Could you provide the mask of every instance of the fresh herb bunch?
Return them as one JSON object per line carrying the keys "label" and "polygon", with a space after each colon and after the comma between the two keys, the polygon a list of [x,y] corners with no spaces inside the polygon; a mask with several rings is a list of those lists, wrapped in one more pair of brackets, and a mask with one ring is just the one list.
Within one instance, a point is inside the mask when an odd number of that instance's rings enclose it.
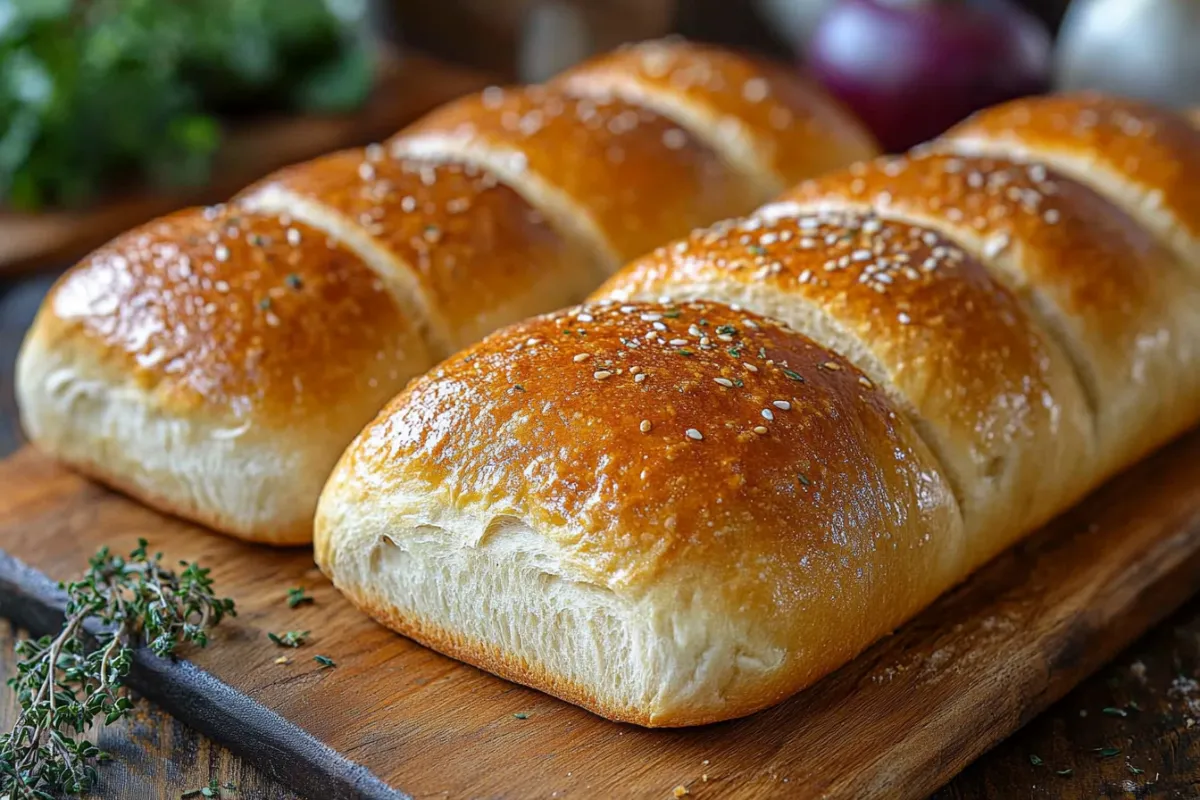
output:
{"label": "fresh herb bunch", "polygon": [[138,181],[166,185],[198,184],[206,180],[222,134],[218,118],[251,110],[348,110],[364,101],[372,81],[372,59],[364,34],[365,0],[190,0],[184,3],[155,0],[0,0],[0,205],[31,211],[47,205],[79,205],[118,182]]}
{"label": "fresh herb bunch", "polygon": [[[17,643],[17,675],[7,682],[16,691],[22,711],[11,732],[0,737],[0,794],[14,800],[49,800],[62,794],[78,794],[93,784],[97,773],[91,761],[108,757],[82,736],[99,717],[108,725],[126,716],[132,705],[120,688],[131,666],[133,648],[145,643],[159,657],[171,656],[181,642],[206,646],[210,628],[235,612],[233,600],[216,598],[208,569],[184,562],[178,574],[161,566],[161,554],[148,555],[145,539],[126,559],[103,548],[89,561],[89,569],[81,580],[60,585],[67,595],[64,626],[58,636]],[[102,626],[99,632],[89,632],[84,624],[93,619]]]}

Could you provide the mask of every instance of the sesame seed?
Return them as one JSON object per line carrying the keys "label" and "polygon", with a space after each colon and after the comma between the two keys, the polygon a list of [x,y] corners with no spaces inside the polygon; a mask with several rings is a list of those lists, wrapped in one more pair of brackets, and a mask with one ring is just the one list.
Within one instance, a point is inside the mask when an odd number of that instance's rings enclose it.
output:
{"label": "sesame seed", "polygon": [[769,421],[774,421],[774,416],[773,412],[769,409],[764,409],[760,412],[762,416]]}
{"label": "sesame seed", "polygon": [[767,427],[761,426],[757,426],[753,428],[753,432],[758,435],[765,435],[768,431]]}
{"label": "sesame seed", "polygon": [[533,346],[541,342],[540,338],[536,337],[532,337],[527,339],[525,343],[526,346]]}
{"label": "sesame seed", "polygon": [[604,380],[612,376],[614,372],[607,370],[599,370],[594,372],[593,377],[597,380]]}
{"label": "sesame seed", "polygon": [[742,97],[749,102],[754,103],[760,102],[766,98],[769,92],[769,86],[766,80],[762,78],[752,78],[744,83],[742,89]]}
{"label": "sesame seed", "polygon": [[663,133],[662,140],[664,145],[671,150],[677,150],[683,148],[687,143],[687,135],[680,129],[676,128],[672,128]]}
{"label": "sesame seed", "polygon": [[639,430],[643,433],[649,433],[652,427],[652,423],[648,420],[643,419],[639,426]]}
{"label": "sesame seed", "polygon": [[864,376],[859,376],[858,382],[866,388],[873,388],[873,384],[868,378]]}
{"label": "sesame seed", "polygon": [[653,324],[653,328],[657,331],[667,331],[667,326],[663,323],[659,321],[655,321]]}
{"label": "sesame seed", "polygon": [[984,244],[983,252],[985,257],[990,259],[995,257],[1005,250],[1009,244],[1009,237],[1004,234],[997,234],[987,239]]}
{"label": "sesame seed", "polygon": [[640,366],[634,366],[629,368],[630,373],[635,375],[641,372],[642,370]]}
{"label": "sesame seed", "polygon": [[640,316],[643,321],[653,322],[662,319],[662,315],[658,313],[645,313]]}
{"label": "sesame seed", "polygon": [[577,363],[582,362],[588,360],[592,355],[588,353],[579,353],[573,356],[573,361]]}
{"label": "sesame seed", "polygon": [[790,410],[791,407],[790,402],[783,400],[777,400],[773,401],[772,405],[781,410]]}
{"label": "sesame seed", "polygon": [[636,383],[642,383],[646,378],[646,374],[640,372],[634,375],[634,379]]}
{"label": "sesame seed", "polygon": [[904,312],[900,312],[897,316],[898,321],[905,326],[911,322],[911,318],[908,314]]}
{"label": "sesame seed", "polygon": [[702,433],[698,430],[694,428],[689,428],[686,432],[686,436],[691,439],[698,441],[703,439]]}
{"label": "sesame seed", "polygon": [[821,366],[829,370],[833,371],[837,371],[841,369],[840,365],[835,362],[829,361],[823,362]]}
{"label": "sesame seed", "polygon": [[1056,224],[1060,218],[1060,213],[1054,209],[1049,209],[1042,215],[1045,222],[1050,225]]}
{"label": "sesame seed", "polygon": [[229,249],[224,245],[218,245],[215,249],[214,255],[218,262],[223,262],[227,261],[230,255]]}
{"label": "sesame seed", "polygon": [[294,228],[289,228],[287,231],[286,236],[288,244],[292,246],[298,246],[301,241],[301,234],[299,230]]}
{"label": "sesame seed", "polygon": [[733,384],[731,380],[721,377],[713,379],[716,383],[727,388],[733,388]]}
{"label": "sesame seed", "polygon": [[758,368],[754,365],[746,362],[742,362],[744,367],[751,372],[757,372]]}
{"label": "sesame seed", "polygon": [[669,344],[673,346],[682,346],[688,344],[688,340],[680,338],[676,338],[669,341]]}

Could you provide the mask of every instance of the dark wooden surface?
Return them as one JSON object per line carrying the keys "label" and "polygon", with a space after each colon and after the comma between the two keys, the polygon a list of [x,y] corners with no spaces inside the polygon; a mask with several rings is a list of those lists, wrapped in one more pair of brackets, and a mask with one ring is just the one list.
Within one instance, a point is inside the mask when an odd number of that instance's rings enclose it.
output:
{"label": "dark wooden surface", "polygon": [[[1200,601],[1194,600],[1057,703],[967,769],[934,796],[939,800],[986,798],[1200,797],[1200,685]],[[295,796],[241,760],[143,701],[136,719],[102,735],[104,744],[117,755],[117,763],[106,767],[99,797],[127,798],[173,797],[214,777],[238,784],[237,797],[291,798]],[[18,284],[0,285],[0,447],[12,447],[18,440],[11,402],[11,361],[20,337],[50,279],[40,278]],[[534,714],[521,723],[547,724],[555,714],[573,713],[522,689],[514,689],[465,668],[464,696],[495,691],[505,705]],[[315,699],[310,668],[301,661],[325,649],[315,642],[313,647],[287,654],[297,657],[282,684],[300,707]],[[322,604],[296,618],[296,625],[318,629],[326,604],[336,602],[315,576],[304,573],[288,580],[311,581]],[[732,783],[718,781],[715,767],[709,783],[695,781],[704,766],[679,775],[695,796],[728,796]],[[922,767],[935,774],[970,760],[949,746]],[[981,715],[1003,728],[1005,701],[993,698]],[[949,720],[914,720],[909,734],[915,741]],[[368,674],[350,674],[348,670],[335,676],[349,690],[362,691]],[[1155,465],[1164,484],[1187,465],[1160,459]],[[10,643],[0,634],[0,667],[11,669]],[[786,707],[771,725],[785,725],[790,715],[803,715],[807,709]],[[357,733],[363,741],[379,742],[378,732],[364,726]],[[480,748],[507,736],[498,728],[479,741]],[[737,734],[729,730],[709,742],[713,751]],[[265,622],[252,613],[237,624],[255,629]],[[407,752],[393,751],[387,761],[412,763]],[[413,648],[413,657],[450,665],[437,657]],[[467,746],[451,761],[465,763],[473,755]],[[464,681],[451,667],[438,680]],[[1170,604],[1175,600],[1147,597],[1150,614],[1157,603]],[[418,679],[407,690],[418,695],[427,691]],[[0,499],[11,495],[12,483],[0,485]],[[1121,748],[1118,755],[1103,757],[1100,748]],[[791,788],[779,782],[776,793],[786,797]],[[1108,494],[1119,497],[1123,484],[1118,482]],[[3,714],[11,714],[11,701],[4,697]],[[1183,584],[1174,590],[1181,595],[1194,588]],[[1021,635],[1011,637],[1012,647],[1022,646]],[[266,660],[282,651],[261,650]],[[314,677],[317,682],[331,679],[331,673]],[[522,767],[522,756],[513,754],[515,766]],[[837,701],[853,705],[853,694]],[[530,772],[542,772],[542,765],[529,765]],[[1152,468],[1147,475],[1152,483],[1158,474]],[[449,774],[466,768],[452,765]],[[329,653],[346,659],[354,654]],[[514,724],[503,718],[496,725]],[[1069,769],[1068,777],[1054,774]]]}

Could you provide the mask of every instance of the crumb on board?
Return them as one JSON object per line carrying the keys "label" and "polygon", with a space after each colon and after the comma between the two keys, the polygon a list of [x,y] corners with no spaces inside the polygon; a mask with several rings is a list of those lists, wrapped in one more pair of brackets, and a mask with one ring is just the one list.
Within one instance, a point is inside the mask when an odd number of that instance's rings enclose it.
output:
{"label": "crumb on board", "polygon": [[679,798],[689,794],[688,789],[684,785],[680,784],[675,787],[672,792],[673,796]]}

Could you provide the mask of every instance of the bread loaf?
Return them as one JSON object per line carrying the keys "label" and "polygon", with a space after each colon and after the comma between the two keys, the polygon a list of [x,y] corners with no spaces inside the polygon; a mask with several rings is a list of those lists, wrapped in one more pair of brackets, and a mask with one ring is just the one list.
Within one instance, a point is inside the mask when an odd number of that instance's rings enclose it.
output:
{"label": "bread loaf", "polygon": [[[578,301],[623,262],[702,223],[749,210],[781,186],[809,176],[821,157],[842,164],[872,152],[870,141],[830,100],[796,76],[746,57],[684,43],[662,43],[580,68],[569,80],[540,87],[489,90],[446,106],[384,143],[328,156],[280,171],[243,191],[226,206],[184,212],[121,236],[67,273],[49,295],[20,353],[17,386],[23,425],[37,446],[136,498],[242,538],[279,544],[308,542],[318,490],[350,438],[411,378],[498,326]],[[645,63],[665,58],[667,81],[643,98],[617,84],[626,73],[632,86]],[[772,159],[748,166],[737,145],[772,146]]]}
{"label": "bread loaf", "polygon": [[860,644],[847,631],[892,627],[926,603],[961,569],[964,543],[959,509],[933,457],[884,392],[845,359],[768,319],[715,304],[638,304],[585,307],[532,320],[489,337],[415,382],[367,427],[341,460],[321,498],[314,541],[318,563],[356,604],[411,638],[507,677],[545,690],[615,719],[650,725],[696,725],[771,705],[852,656]]}
{"label": "bread loaf", "polygon": [[907,156],[872,161],[801,184],[749,216],[705,228],[636,260],[597,291],[588,305],[505,329],[444,363],[393,401],[347,450],[322,494],[315,525],[319,565],[351,600],[389,626],[440,650],[617,719],[655,726],[689,725],[748,714],[808,685],[897,626],[992,556],[1200,418],[1200,266],[1192,234],[1200,209],[1200,133],[1177,116],[1125,102],[1087,95],[1027,100],[993,109]]}

